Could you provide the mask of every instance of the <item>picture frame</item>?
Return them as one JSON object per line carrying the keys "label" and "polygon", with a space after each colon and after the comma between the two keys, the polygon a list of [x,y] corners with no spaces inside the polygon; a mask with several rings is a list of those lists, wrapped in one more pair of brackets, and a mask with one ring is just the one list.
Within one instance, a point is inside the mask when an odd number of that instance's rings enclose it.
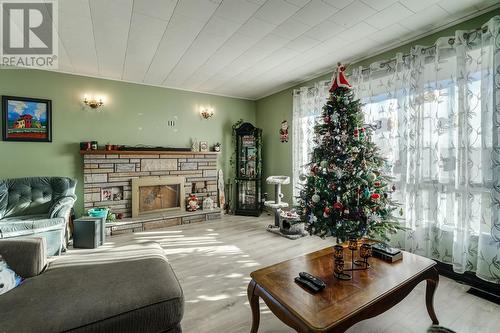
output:
{"label": "picture frame", "polygon": [[200,141],[200,147],[199,151],[202,152],[208,152],[209,150],[209,146],[207,141]]}
{"label": "picture frame", "polygon": [[2,108],[2,137],[3,141],[37,142],[52,142],[52,101],[47,99],[31,98],[25,97],[7,96],[3,95],[1,104]]}

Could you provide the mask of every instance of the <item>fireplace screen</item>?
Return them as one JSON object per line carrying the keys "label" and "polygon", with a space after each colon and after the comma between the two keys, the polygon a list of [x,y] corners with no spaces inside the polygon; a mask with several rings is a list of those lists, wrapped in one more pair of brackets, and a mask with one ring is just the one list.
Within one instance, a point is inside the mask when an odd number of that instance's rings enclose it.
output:
{"label": "fireplace screen", "polygon": [[180,207],[180,184],[176,184],[174,185],[141,186],[139,189],[139,214],[148,212],[153,211],[171,209]]}
{"label": "fireplace screen", "polygon": [[143,178],[132,179],[132,216],[136,217],[142,214],[146,214],[159,213],[172,210],[180,210],[184,209],[184,178],[178,177],[143,177]]}

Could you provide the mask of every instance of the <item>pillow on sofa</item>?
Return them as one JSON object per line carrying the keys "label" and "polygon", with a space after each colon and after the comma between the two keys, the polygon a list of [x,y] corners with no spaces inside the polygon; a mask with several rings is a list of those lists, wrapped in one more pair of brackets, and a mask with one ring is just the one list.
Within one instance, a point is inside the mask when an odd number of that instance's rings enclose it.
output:
{"label": "pillow on sofa", "polygon": [[23,282],[23,278],[18,275],[11,269],[10,269],[5,260],[4,261],[0,254],[0,295],[5,293],[13,289],[18,286]]}

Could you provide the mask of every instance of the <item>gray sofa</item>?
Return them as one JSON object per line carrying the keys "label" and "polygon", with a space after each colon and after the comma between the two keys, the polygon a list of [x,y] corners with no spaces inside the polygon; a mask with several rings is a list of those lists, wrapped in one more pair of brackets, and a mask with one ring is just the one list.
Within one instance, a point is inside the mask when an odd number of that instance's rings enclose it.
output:
{"label": "gray sofa", "polygon": [[68,222],[71,211],[76,199],[75,193],[76,181],[70,178],[60,177],[32,177],[0,180],[0,239],[24,236],[40,236],[46,238],[48,249],[48,255],[57,255],[65,246],[65,239]]}
{"label": "gray sofa", "polygon": [[97,250],[73,250],[59,257],[54,257],[48,265],[45,254],[45,242],[43,238],[34,237],[5,240],[0,240],[0,253],[14,271],[27,279],[22,285],[0,296],[0,333],[74,332],[83,333],[109,332],[180,333],[181,329],[180,323],[183,315],[184,301],[182,289],[161,247],[156,242],[137,243],[115,248],[101,248]]}

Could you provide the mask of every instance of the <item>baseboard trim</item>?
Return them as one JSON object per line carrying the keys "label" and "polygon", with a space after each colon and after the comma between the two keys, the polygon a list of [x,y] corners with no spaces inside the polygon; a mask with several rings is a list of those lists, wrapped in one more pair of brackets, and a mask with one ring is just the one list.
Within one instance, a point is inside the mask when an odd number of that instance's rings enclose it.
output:
{"label": "baseboard trim", "polygon": [[474,290],[469,290],[468,293],[472,294],[479,297],[486,299],[495,303],[499,304],[500,298],[500,284],[496,284],[483,280],[479,278],[472,272],[465,272],[464,274],[460,274],[453,271],[452,266],[453,265],[437,262],[437,267],[439,274],[459,282],[470,286]]}

